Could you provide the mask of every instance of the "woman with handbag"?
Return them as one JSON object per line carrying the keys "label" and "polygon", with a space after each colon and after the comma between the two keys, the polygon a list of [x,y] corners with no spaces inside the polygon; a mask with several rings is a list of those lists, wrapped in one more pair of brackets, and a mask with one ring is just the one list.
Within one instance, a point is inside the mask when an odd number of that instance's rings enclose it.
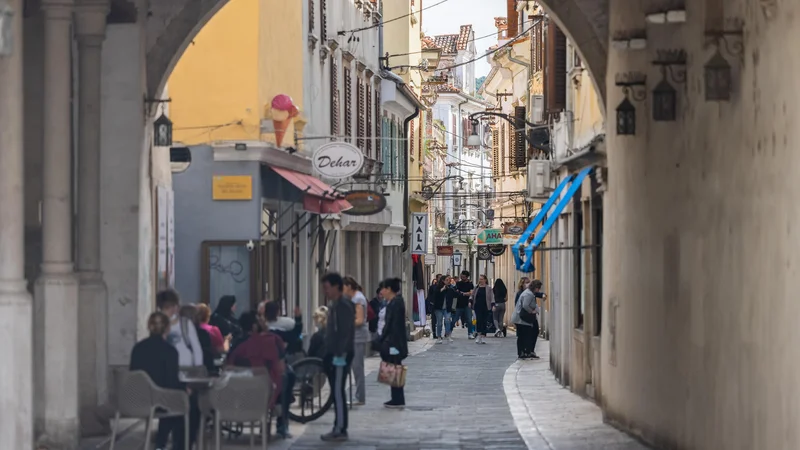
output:
{"label": "woman with handbag", "polygon": [[488,284],[488,280],[486,275],[479,275],[478,287],[473,290],[470,298],[470,302],[473,306],[476,316],[477,328],[475,344],[486,344],[485,339],[487,335],[487,322],[490,316],[494,302],[493,290]]}
{"label": "woman with handbag", "polygon": [[404,389],[406,368],[401,363],[408,355],[406,323],[406,311],[404,299],[400,294],[401,290],[401,280],[397,278],[390,278],[381,283],[381,294],[387,301],[385,317],[385,325],[379,337],[381,362],[378,382],[391,385],[391,400],[383,404],[388,408],[401,408],[405,407]]}
{"label": "woman with handbag", "polygon": [[514,314],[512,316],[512,322],[516,325],[518,358],[523,359],[531,358],[540,359],[535,353],[535,345],[539,330],[538,320],[537,316],[538,312],[538,307],[536,299],[536,294],[540,291],[543,284],[538,280],[534,280],[529,285],[521,294],[515,308]]}

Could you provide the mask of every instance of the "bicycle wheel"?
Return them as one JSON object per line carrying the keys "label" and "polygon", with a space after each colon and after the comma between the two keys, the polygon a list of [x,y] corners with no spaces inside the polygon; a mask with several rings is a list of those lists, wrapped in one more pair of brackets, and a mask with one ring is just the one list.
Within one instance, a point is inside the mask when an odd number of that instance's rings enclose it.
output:
{"label": "bicycle wheel", "polygon": [[322,360],[318,358],[304,358],[292,365],[296,377],[293,389],[294,401],[290,406],[288,414],[291,420],[304,424],[315,420],[324,415],[333,403],[333,394]]}

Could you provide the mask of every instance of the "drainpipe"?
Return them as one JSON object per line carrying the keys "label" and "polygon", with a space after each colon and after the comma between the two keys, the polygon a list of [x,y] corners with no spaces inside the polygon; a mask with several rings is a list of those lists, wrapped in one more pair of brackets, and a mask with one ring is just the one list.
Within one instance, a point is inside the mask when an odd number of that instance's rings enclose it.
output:
{"label": "drainpipe", "polygon": [[[409,171],[410,167],[408,162],[410,155],[410,143],[407,137],[404,141],[404,157],[405,155],[404,163],[406,166],[406,172],[404,182],[404,201],[403,205],[404,223],[405,228],[402,249],[403,254],[408,250],[410,245],[409,232],[409,223],[410,219],[409,204]],[[414,113],[406,118],[403,125],[404,136],[409,136],[409,130],[410,122],[419,116],[420,111],[419,106],[416,106]]]}

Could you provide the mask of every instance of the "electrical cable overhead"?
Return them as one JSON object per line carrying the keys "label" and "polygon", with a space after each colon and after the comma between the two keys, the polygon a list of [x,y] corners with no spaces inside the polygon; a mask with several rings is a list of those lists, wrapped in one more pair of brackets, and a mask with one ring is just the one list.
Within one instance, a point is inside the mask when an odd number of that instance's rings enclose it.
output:
{"label": "electrical cable overhead", "polygon": [[[424,53],[430,50],[430,49],[420,51],[416,52],[412,52],[397,54],[392,54],[388,55],[388,58],[404,56]],[[469,43],[488,38],[497,36],[497,31],[493,32],[484,36],[474,38],[467,41],[466,43]]]}
{"label": "electrical cable overhead", "polygon": [[351,30],[341,31],[337,33],[340,36],[368,30],[376,28],[388,23],[389,23],[405,18],[442,4],[450,0],[443,0],[439,2],[425,7],[424,7],[417,11],[404,15],[387,20],[382,20],[377,24]]}

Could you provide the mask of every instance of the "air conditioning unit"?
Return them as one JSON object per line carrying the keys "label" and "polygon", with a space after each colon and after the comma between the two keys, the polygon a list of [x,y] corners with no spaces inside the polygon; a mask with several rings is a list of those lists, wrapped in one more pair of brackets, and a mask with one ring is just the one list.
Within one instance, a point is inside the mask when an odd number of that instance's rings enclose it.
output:
{"label": "air conditioning unit", "polygon": [[540,95],[531,95],[532,113],[532,121],[537,124],[544,122],[544,97]]}
{"label": "air conditioning unit", "polygon": [[527,189],[529,197],[535,199],[544,198],[542,199],[547,199],[553,190],[551,186],[551,168],[549,160],[530,160],[528,164],[528,170]]}

